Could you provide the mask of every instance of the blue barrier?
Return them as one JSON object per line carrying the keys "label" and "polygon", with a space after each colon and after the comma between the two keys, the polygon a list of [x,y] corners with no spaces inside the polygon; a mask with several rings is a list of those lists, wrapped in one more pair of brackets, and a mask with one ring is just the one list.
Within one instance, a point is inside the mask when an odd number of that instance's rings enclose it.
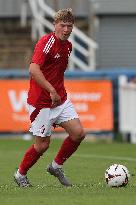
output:
{"label": "blue barrier", "polygon": [[[127,75],[129,79],[130,78],[136,76],[136,67],[134,68],[119,68],[105,69],[97,70],[92,72],[76,71],[71,71],[67,70],[65,73],[65,77],[68,78],[73,79],[77,78],[78,79],[80,78],[91,79],[89,78],[94,79],[92,78],[97,79],[95,78],[102,79],[106,78],[113,80],[117,79],[119,75]],[[1,79],[10,78],[28,78],[29,76],[29,72],[28,70],[12,69],[0,69],[0,77]]]}

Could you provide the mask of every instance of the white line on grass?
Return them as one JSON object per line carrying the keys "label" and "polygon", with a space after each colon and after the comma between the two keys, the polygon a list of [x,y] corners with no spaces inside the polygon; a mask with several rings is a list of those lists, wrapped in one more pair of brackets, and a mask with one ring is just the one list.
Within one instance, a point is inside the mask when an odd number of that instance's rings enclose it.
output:
{"label": "white line on grass", "polygon": [[105,159],[120,160],[128,161],[132,161],[136,162],[136,159],[135,158],[127,157],[123,157],[113,156],[99,155],[85,154],[74,154],[73,157],[75,156],[76,157],[86,158],[90,158]]}

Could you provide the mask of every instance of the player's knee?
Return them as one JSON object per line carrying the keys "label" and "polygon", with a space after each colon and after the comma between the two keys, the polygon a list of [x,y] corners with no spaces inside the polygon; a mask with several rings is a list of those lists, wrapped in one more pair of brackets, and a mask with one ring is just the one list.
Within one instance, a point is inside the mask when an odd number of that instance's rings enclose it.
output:
{"label": "player's knee", "polygon": [[43,143],[41,147],[41,152],[44,153],[49,147],[49,143]]}
{"label": "player's knee", "polygon": [[36,146],[36,148],[37,152],[41,154],[42,155],[49,147],[49,143],[45,142],[47,143],[44,142],[39,144]]}
{"label": "player's knee", "polygon": [[85,131],[82,129],[79,133],[78,138],[82,141],[85,137]]}
{"label": "player's knee", "polygon": [[79,129],[74,137],[73,135],[74,139],[72,140],[77,141],[82,142],[80,141],[84,140],[85,136],[85,131],[82,129],[80,129],[80,131]]}

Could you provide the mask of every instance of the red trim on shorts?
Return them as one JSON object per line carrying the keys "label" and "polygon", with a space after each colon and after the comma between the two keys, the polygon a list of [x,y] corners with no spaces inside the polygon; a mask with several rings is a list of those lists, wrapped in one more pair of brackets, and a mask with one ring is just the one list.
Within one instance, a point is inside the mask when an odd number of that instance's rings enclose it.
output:
{"label": "red trim on shorts", "polygon": [[33,122],[39,113],[41,109],[39,108],[37,108],[31,113],[30,118],[31,124]]}

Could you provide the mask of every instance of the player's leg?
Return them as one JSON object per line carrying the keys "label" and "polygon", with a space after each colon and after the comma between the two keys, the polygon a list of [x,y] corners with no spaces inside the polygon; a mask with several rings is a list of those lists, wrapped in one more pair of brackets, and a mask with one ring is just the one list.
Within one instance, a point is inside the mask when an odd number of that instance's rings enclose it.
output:
{"label": "player's leg", "polygon": [[24,156],[22,161],[21,162],[19,166],[19,170],[20,174],[25,175],[27,174],[28,170],[32,167],[48,148],[49,146],[50,140],[50,136],[44,137],[36,136],[35,139],[35,143],[31,146],[29,147]]}
{"label": "player's leg", "polygon": [[44,137],[37,137],[36,135],[35,139],[35,143],[29,147],[25,153],[23,158],[21,162],[17,171],[16,173],[15,171],[14,178],[15,180],[18,185],[18,186],[23,187],[28,187],[32,186],[29,181],[27,177],[27,173],[28,171],[39,159],[48,148],[50,143],[50,136]]}
{"label": "player's leg", "polygon": [[14,176],[16,182],[19,186],[26,187],[30,186],[30,184],[26,176],[28,171],[37,161],[44,152],[48,149],[50,141],[51,129],[51,124],[49,118],[48,118],[50,110],[48,109],[43,109],[38,112],[37,112],[35,108],[31,114],[33,115],[33,121],[31,121],[31,126],[30,130],[33,134],[35,137],[35,143],[29,147],[27,151],[26,151],[17,171]]}
{"label": "player's leg", "polygon": [[57,155],[56,156],[54,161],[58,164],[61,165],[76,151],[79,146],[81,142],[85,137],[85,134],[82,126],[79,119],[73,119],[66,122],[61,123],[61,125],[66,131],[69,135],[64,141]]}
{"label": "player's leg", "polygon": [[71,102],[68,102],[60,117],[59,118],[58,122],[66,131],[69,135],[63,142],[61,147],[52,163],[48,166],[47,171],[51,174],[57,177],[61,183],[62,184],[66,186],[71,186],[71,184],[68,180],[63,173],[62,168],[63,163],[75,152],[83,139],[84,139],[85,135],[84,131],[77,114]]}

